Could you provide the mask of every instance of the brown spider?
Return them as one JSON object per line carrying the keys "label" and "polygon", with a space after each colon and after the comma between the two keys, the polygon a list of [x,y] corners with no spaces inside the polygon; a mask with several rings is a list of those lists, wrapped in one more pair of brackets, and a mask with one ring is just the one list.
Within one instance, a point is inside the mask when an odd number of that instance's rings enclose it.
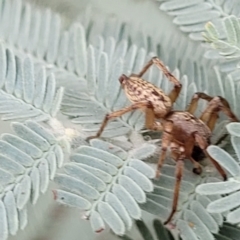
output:
{"label": "brown spider", "polygon": [[[169,223],[177,209],[177,205],[179,196],[180,185],[183,173],[184,159],[190,159],[194,166],[193,172],[201,175],[202,169],[199,163],[192,157],[193,151],[195,147],[201,150],[212,162],[225,181],[227,179],[227,175],[220,165],[208,154],[206,150],[210,143],[211,134],[218,117],[218,112],[222,111],[233,121],[239,121],[232,111],[228,103],[223,97],[211,97],[204,93],[196,93],[193,97],[187,111],[172,111],[172,105],[176,100],[181,90],[182,85],[167,69],[161,61],[157,57],[153,57],[146,65],[139,74],[132,74],[128,77],[125,75],[120,76],[119,80],[128,98],[133,104],[128,107],[119,110],[106,115],[102,124],[96,135],[88,138],[89,139],[99,137],[103,131],[109,120],[113,119],[133,110],[140,109],[145,112],[145,127],[148,129],[162,131],[162,144],[160,157],[157,166],[156,177],[159,177],[161,168],[165,158],[167,149],[170,147],[173,159],[176,161],[176,181],[174,189],[174,195],[171,213],[164,224]],[[141,78],[143,75],[154,63],[175,86],[168,96],[159,88]],[[197,107],[199,98],[209,101],[208,106],[199,119],[193,115]]]}

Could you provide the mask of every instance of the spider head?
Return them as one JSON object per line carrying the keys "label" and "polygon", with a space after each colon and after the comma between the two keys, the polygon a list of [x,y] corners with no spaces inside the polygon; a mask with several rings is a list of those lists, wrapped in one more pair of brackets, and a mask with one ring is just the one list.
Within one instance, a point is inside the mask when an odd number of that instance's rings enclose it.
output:
{"label": "spider head", "polygon": [[123,87],[125,83],[128,78],[126,75],[122,74],[119,78],[119,81],[122,86]]}

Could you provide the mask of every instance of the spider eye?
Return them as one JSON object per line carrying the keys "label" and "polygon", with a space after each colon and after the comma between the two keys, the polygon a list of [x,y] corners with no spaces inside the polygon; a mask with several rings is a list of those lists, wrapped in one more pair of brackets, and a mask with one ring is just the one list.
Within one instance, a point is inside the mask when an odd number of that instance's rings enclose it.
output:
{"label": "spider eye", "polygon": [[119,82],[122,84],[124,84],[124,81],[127,80],[128,77],[126,75],[122,74],[119,78]]}

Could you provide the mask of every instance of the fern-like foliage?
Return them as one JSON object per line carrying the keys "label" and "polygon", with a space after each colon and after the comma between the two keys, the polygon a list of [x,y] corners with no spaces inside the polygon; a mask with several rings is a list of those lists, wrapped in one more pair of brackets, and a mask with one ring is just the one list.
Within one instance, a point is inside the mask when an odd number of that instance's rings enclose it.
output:
{"label": "fern-like foliage", "polygon": [[0,59],[1,65],[0,80],[1,78],[0,87],[0,113],[4,114],[1,119],[5,120],[22,119],[30,118],[39,121],[45,121],[51,118],[55,117],[60,107],[63,95],[63,87],[59,88],[56,92],[56,81],[53,73],[48,76],[44,67],[37,67],[34,63],[31,57],[27,56],[23,58],[23,59],[14,55],[13,51],[6,49],[4,44],[0,44]]}
{"label": "fern-like foliage", "polygon": [[226,182],[209,183],[203,184],[197,187],[196,191],[200,194],[205,195],[222,195],[222,198],[212,202],[207,207],[208,212],[213,213],[225,213],[227,222],[234,224],[239,224],[240,222],[239,212],[240,212],[239,196],[240,184],[240,168],[239,164],[240,154],[239,150],[240,138],[240,123],[231,123],[226,127],[231,135],[231,140],[234,150],[236,154],[236,160],[228,153],[218,147],[214,146],[209,147],[208,150],[209,154],[213,157],[228,171],[229,175],[229,180]]}
{"label": "fern-like foliage", "polygon": [[[55,181],[63,190],[54,190],[55,198],[58,202],[72,206],[77,207],[82,210],[86,211],[85,217],[89,219],[92,227],[95,232],[99,232],[106,228],[104,222],[106,222],[115,234],[122,235],[132,227],[132,219],[141,219],[141,210],[138,204],[146,202],[146,196],[145,192],[150,192],[154,189],[152,183],[149,179],[153,178],[155,174],[154,170],[142,161],[134,158],[134,155],[130,155],[122,149],[104,141],[96,139],[91,141],[89,146],[80,146],[75,153],[70,156],[71,162],[64,165],[64,173],[56,176]],[[152,151],[147,154],[152,154]]]}
{"label": "fern-like foliage", "polygon": [[49,184],[49,180],[53,179],[56,173],[57,168],[62,166],[64,158],[63,157],[63,142],[59,142],[50,132],[34,121],[29,120],[24,123],[12,122],[12,127],[16,135],[6,133],[1,135],[0,146],[0,217],[1,221],[0,228],[0,240],[6,240],[10,234],[14,236],[19,229],[24,229],[27,224],[27,210],[26,206],[29,201],[34,205],[39,197],[40,193],[44,193],[47,189]]}

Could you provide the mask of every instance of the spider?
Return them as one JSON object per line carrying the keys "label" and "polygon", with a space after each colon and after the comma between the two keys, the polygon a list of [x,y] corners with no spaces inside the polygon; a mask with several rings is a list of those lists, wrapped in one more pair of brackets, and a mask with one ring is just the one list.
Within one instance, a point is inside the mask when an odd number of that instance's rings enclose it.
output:
{"label": "spider", "polygon": [[[109,120],[119,117],[126,113],[140,108],[145,114],[145,128],[152,130],[162,131],[162,143],[160,156],[157,164],[156,177],[158,178],[160,174],[160,170],[164,162],[167,150],[170,147],[173,159],[176,161],[176,170],[175,174],[176,178],[172,207],[170,214],[164,224],[169,223],[177,210],[177,206],[181,181],[183,173],[184,160],[188,159],[194,164],[193,172],[200,175],[202,171],[201,165],[193,158],[193,153],[194,149],[200,149],[204,155],[208,157],[216,168],[225,181],[227,179],[227,175],[220,165],[205,151],[210,144],[211,133],[218,118],[218,112],[222,111],[233,121],[239,121],[231,110],[227,101],[221,97],[211,97],[204,93],[195,93],[186,111],[176,111],[171,109],[173,105],[180,93],[182,85],[168,70],[160,59],[153,57],[143,68],[139,74],[132,74],[128,77],[124,74],[120,76],[119,80],[121,85],[124,90],[127,97],[132,103],[132,105],[106,115],[99,130],[96,135],[88,138],[89,139],[100,137]],[[143,75],[154,63],[174,85],[172,91],[167,95],[159,88],[141,78]],[[208,106],[199,119],[193,115],[197,107],[199,99],[204,99],[208,101]]]}

